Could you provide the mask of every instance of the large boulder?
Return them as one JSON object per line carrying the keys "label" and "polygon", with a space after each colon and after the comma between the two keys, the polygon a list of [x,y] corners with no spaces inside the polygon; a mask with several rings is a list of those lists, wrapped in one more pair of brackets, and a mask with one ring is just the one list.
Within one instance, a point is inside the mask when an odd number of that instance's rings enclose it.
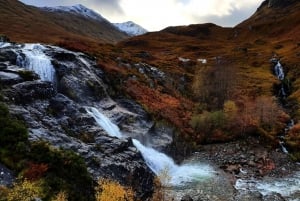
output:
{"label": "large boulder", "polygon": [[56,90],[55,90],[53,85],[51,82],[39,81],[29,81],[21,83],[12,86],[11,89],[4,90],[4,94],[11,100],[16,103],[22,103],[20,104],[28,103],[41,99],[47,99],[52,97],[56,94]]}
{"label": "large boulder", "polygon": [[0,49],[0,62],[9,62],[11,64],[16,65],[17,58],[17,54],[13,51],[9,49]]}

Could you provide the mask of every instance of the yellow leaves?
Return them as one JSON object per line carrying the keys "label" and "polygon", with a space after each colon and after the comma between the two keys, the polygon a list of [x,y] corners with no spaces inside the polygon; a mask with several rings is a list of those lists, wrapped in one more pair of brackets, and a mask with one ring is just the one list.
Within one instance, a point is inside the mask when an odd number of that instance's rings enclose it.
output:
{"label": "yellow leaves", "polygon": [[9,190],[7,187],[0,185],[0,201],[6,201],[5,197],[6,198],[7,197]]}
{"label": "yellow leaves", "polygon": [[234,101],[229,100],[225,102],[223,108],[224,112],[227,117],[231,117],[236,115],[238,111],[238,109]]}
{"label": "yellow leaves", "polygon": [[68,196],[66,192],[62,191],[60,192],[56,195],[54,199],[50,200],[53,201],[68,201]]}
{"label": "yellow leaves", "polygon": [[99,179],[98,182],[98,186],[95,188],[96,192],[96,201],[133,201],[134,199],[134,194],[132,190],[133,189],[127,188],[122,186],[118,183],[117,182],[106,179]]}
{"label": "yellow leaves", "polygon": [[7,201],[31,201],[36,198],[40,198],[43,197],[43,192],[41,186],[42,185],[41,182],[31,182],[26,179],[25,180],[15,183],[12,189],[10,189],[8,194],[7,197]]}

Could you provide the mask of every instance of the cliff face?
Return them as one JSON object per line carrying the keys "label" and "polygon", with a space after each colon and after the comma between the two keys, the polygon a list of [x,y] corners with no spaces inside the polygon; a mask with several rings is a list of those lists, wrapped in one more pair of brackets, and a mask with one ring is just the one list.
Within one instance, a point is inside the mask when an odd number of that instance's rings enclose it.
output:
{"label": "cliff face", "polygon": [[147,131],[144,127],[139,129],[138,125],[149,125],[149,130],[152,123],[147,121],[146,113],[141,108],[136,110],[139,114],[127,111],[126,107],[140,108],[134,102],[125,99],[119,100],[123,102],[122,106],[110,98],[107,92],[107,87],[103,80],[103,71],[96,67],[95,60],[81,53],[73,52],[53,46],[45,46],[38,44],[21,44],[1,43],[0,54],[0,82],[3,89],[3,98],[8,105],[11,113],[24,121],[29,131],[29,140],[33,142],[44,141],[56,147],[74,151],[85,159],[89,172],[95,180],[100,177],[113,179],[124,185],[132,187],[140,199],[145,199],[151,195],[153,188],[153,173],[146,165],[141,155],[134,146],[130,138],[119,139],[112,136],[100,127],[91,115],[87,112],[89,107],[94,107],[104,112],[120,125],[126,124],[127,119],[133,119],[138,118],[141,123],[136,123],[134,132]]}

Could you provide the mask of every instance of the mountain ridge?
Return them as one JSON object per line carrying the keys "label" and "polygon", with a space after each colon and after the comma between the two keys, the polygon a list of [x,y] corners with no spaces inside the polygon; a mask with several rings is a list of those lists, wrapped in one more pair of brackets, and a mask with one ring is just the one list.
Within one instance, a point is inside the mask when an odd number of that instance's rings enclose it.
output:
{"label": "mountain ridge", "polygon": [[98,13],[93,10],[86,7],[81,4],[76,4],[72,6],[66,6],[48,7],[41,7],[41,9],[45,9],[43,10],[54,12],[59,11],[72,13],[87,17],[87,18],[91,18],[100,21],[109,21],[106,19]]}
{"label": "mountain ridge", "polygon": [[100,21],[93,19],[89,19],[83,16],[81,16],[75,13],[71,13],[61,12],[55,13],[43,10],[40,8],[26,5],[16,0],[7,1],[5,0],[0,0],[0,16],[2,20],[0,22],[0,33],[6,35],[10,36],[11,39],[15,41],[26,42],[60,43],[66,40],[72,41],[89,41],[89,43],[115,43],[128,37],[128,35],[120,31],[107,21],[106,20]]}

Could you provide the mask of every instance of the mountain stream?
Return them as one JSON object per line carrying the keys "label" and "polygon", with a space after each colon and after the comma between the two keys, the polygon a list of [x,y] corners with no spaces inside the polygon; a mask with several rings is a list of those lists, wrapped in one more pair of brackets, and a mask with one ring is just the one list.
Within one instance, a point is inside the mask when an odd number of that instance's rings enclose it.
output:
{"label": "mountain stream", "polygon": [[[256,200],[265,200],[264,198],[270,194],[278,194],[286,200],[295,201],[300,201],[300,171],[287,176],[283,178],[264,177],[260,179],[255,178],[249,179],[236,179],[234,186],[222,170],[198,158],[192,158],[178,165],[169,157],[165,154],[148,146],[143,145],[138,139],[132,139],[132,143],[140,152],[149,168],[158,176],[165,172],[170,178],[165,181],[161,180],[165,186],[170,189],[170,193],[177,201],[186,194],[206,200],[247,200],[235,198],[237,190],[239,193],[248,192],[258,192],[264,197]],[[17,65],[29,70],[33,71],[39,75],[42,81],[46,81],[55,82],[56,73],[54,68],[51,63],[51,58],[45,54],[46,47],[39,44],[28,44],[16,50],[18,54],[17,61]],[[106,131],[108,135],[118,138],[125,138],[131,136],[125,136],[119,128],[97,108],[86,106],[85,109],[88,114],[94,118],[98,125]],[[274,69],[275,73],[279,80],[284,80],[284,73],[279,61]],[[0,48],[6,48],[10,45],[1,43]],[[284,144],[282,148],[284,151]]]}

